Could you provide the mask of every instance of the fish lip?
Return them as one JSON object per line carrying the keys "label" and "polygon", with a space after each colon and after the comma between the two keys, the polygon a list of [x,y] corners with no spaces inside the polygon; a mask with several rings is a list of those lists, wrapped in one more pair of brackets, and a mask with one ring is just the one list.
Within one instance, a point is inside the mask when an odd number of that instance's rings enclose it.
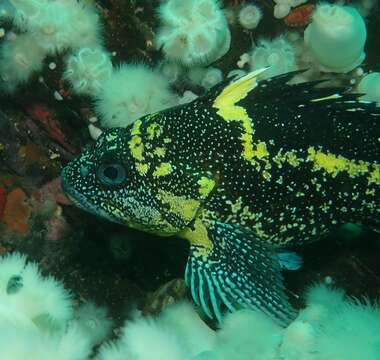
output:
{"label": "fish lip", "polygon": [[[75,206],[100,218],[106,219],[106,220],[132,228],[155,234],[157,234],[158,229],[150,228],[151,224],[147,223],[141,223],[132,221],[132,219],[121,221],[121,220],[106,212],[101,208],[96,206],[70,184],[70,183],[65,176],[64,169],[61,174],[61,186],[62,190],[65,194],[72,202]],[[120,210],[118,207],[113,204],[109,204],[112,208]],[[175,234],[173,232],[170,236]]]}
{"label": "fish lip", "polygon": [[65,179],[64,174],[61,174],[61,188],[64,193],[76,207],[77,207],[98,217],[103,218],[116,223],[123,224],[119,220],[106,212],[100,208],[96,206],[91,202],[82,194],[69,184],[69,182]]}

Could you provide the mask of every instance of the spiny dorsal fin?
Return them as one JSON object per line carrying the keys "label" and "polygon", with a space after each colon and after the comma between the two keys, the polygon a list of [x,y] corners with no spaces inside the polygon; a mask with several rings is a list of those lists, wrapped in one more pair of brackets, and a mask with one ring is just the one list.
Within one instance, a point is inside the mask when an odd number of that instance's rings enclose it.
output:
{"label": "spiny dorsal fin", "polygon": [[219,109],[228,106],[234,105],[240,100],[246,97],[249,92],[257,86],[258,82],[258,76],[260,75],[268,69],[268,67],[256,70],[255,70],[224,87],[222,91],[218,94],[213,103],[213,107],[215,107]]}

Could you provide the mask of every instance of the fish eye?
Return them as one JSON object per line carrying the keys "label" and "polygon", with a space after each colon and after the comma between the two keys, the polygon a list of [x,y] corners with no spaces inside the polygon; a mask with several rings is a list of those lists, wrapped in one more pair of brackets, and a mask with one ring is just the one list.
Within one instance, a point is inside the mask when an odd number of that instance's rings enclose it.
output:
{"label": "fish eye", "polygon": [[116,164],[105,164],[100,166],[97,171],[97,176],[101,183],[106,186],[110,186],[119,185],[125,181],[126,177],[126,172],[124,167],[120,164],[114,163]]}

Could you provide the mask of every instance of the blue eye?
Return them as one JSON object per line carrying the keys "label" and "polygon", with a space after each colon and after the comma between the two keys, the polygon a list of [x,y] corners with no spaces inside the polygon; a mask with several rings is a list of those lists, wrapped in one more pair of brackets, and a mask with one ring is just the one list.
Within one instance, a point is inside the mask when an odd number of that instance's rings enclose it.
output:
{"label": "blue eye", "polygon": [[101,183],[106,186],[112,186],[119,185],[125,181],[126,177],[126,172],[123,166],[119,164],[106,164],[100,166],[97,171],[97,176]]}

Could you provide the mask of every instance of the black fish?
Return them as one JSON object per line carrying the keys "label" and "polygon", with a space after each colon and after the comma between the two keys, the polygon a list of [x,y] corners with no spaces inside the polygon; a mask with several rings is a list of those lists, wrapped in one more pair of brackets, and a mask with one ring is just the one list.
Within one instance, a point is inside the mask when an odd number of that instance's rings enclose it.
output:
{"label": "black fish", "polygon": [[231,311],[239,307],[258,308],[284,323],[296,316],[285,295],[280,272],[281,251],[288,246],[316,240],[345,222],[357,222],[379,230],[380,140],[380,109],[371,103],[360,101],[359,95],[347,93],[341,88],[316,87],[320,81],[289,85],[289,81],[297,72],[282,75],[258,82],[257,77],[263,70],[259,70],[228,84],[215,87],[206,95],[188,104],[145,116],[127,128],[116,128],[104,131],[94,147],[66,166],[62,173],[62,184],[67,194],[82,208],[113,221],[159,235],[178,235],[188,240],[191,246],[185,277],[195,302],[200,305],[208,316],[220,320],[222,303]]}

